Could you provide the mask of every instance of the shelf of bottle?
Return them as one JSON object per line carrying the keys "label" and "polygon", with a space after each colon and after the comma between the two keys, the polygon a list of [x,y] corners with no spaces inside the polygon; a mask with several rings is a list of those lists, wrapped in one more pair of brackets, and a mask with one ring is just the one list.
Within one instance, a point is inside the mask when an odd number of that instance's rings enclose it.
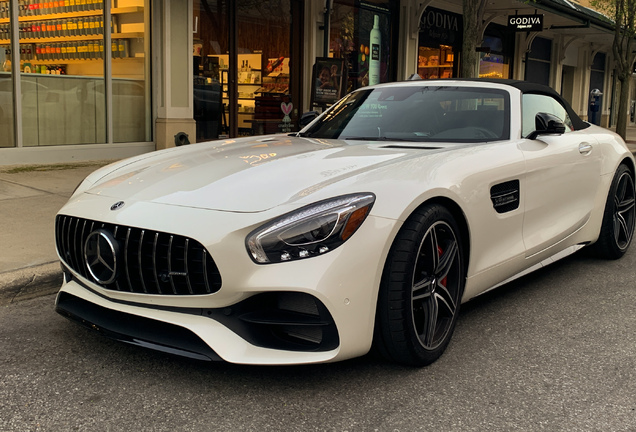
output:
{"label": "shelf of bottle", "polygon": [[[23,59],[24,63],[30,63],[33,65],[39,64],[44,65],[55,65],[78,64],[84,64],[88,61],[98,60],[103,61],[103,58],[88,58],[86,59],[69,59],[47,60],[37,60],[39,59],[24,60]],[[122,58],[114,58],[110,59],[114,62],[123,61],[131,61],[137,58],[135,57],[126,57]]]}
{"label": "shelf of bottle", "polygon": [[[261,83],[260,82],[258,83],[237,83],[238,86],[246,86],[261,87]],[[222,81],[223,86],[227,86],[227,83],[223,82]],[[223,90],[226,91],[227,91],[227,89]]]}
{"label": "shelf of bottle", "polygon": [[[98,40],[102,40],[104,35],[99,35],[94,35],[63,36],[55,37],[38,38],[26,39],[21,39],[20,44],[38,44],[54,42],[70,42],[75,41]],[[129,32],[125,33],[111,33],[111,39],[131,39],[142,38],[146,35],[142,32]],[[5,44],[9,44],[11,40],[5,39],[0,39],[0,45]]]}
{"label": "shelf of bottle", "polygon": [[[81,17],[99,16],[103,14],[103,10],[99,9],[87,11],[68,12],[53,14],[26,16],[19,16],[19,22],[42,21],[40,20],[59,19]],[[110,13],[113,15],[127,14],[143,12],[144,8],[141,6],[130,6],[132,7],[112,8]],[[10,18],[0,18],[0,24],[10,22]]]}
{"label": "shelf of bottle", "polygon": [[452,65],[429,65],[425,66],[418,66],[418,68],[451,68],[454,66]]}
{"label": "shelf of bottle", "polygon": [[[239,73],[242,72],[262,72],[262,69],[251,68],[251,69],[245,71],[241,71],[239,67]],[[229,73],[229,68],[227,67],[222,67],[219,69],[222,73],[227,74]],[[210,57],[215,57],[213,56],[207,56]]]}
{"label": "shelf of bottle", "polygon": [[[257,99],[253,97],[252,98],[242,97],[241,97],[236,98],[239,100],[251,101],[255,101]],[[223,100],[225,101],[229,101],[229,100],[226,93],[224,93],[222,97]]]}
{"label": "shelf of bottle", "polygon": [[[250,100],[254,101],[261,97],[276,96],[284,96],[288,95],[288,91],[287,90],[283,91],[275,91],[271,90],[273,91],[264,91],[260,92],[253,97],[252,98],[238,97],[239,100]],[[228,100],[228,98],[227,91],[224,91],[222,97],[224,100]]]}

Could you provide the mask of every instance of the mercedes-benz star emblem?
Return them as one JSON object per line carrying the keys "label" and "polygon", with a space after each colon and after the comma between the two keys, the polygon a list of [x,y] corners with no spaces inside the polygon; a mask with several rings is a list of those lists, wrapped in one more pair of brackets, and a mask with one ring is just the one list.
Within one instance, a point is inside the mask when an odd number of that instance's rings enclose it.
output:
{"label": "mercedes-benz star emblem", "polygon": [[117,210],[123,207],[125,203],[124,201],[119,201],[115,203],[110,207],[111,212],[112,211]]}
{"label": "mercedes-benz star emblem", "polygon": [[96,282],[105,285],[113,283],[117,277],[118,269],[119,244],[112,234],[104,229],[97,229],[89,234],[85,242],[84,249],[84,257],[89,272]]}

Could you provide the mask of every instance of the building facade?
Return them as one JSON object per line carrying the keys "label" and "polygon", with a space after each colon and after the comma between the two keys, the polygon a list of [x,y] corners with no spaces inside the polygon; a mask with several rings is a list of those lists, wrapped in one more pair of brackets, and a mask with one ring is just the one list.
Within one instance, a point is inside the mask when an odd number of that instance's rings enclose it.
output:
{"label": "building facade", "polygon": [[[424,79],[460,77],[463,22],[461,0],[161,0],[65,0],[45,3],[38,0],[0,0],[0,165],[104,159],[117,159],[186,143],[297,130],[298,119],[303,112],[322,109],[348,91],[374,83],[404,80],[415,73]],[[479,63],[473,66],[480,77],[521,79],[546,84],[560,92],[582,118],[607,127],[613,125],[617,90],[613,71],[611,22],[591,9],[563,0],[537,0],[531,3],[514,0],[489,1],[484,17],[486,25],[479,48]]]}

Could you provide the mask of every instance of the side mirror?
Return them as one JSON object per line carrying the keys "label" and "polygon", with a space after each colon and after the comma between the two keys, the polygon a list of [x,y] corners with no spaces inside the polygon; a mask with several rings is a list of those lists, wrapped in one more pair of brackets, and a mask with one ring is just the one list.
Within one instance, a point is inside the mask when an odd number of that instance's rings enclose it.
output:
{"label": "side mirror", "polygon": [[300,127],[302,128],[306,126],[314,120],[314,119],[318,117],[319,113],[316,111],[308,111],[310,112],[303,113],[300,118],[299,123]]}
{"label": "side mirror", "polygon": [[556,116],[552,114],[542,112],[538,112],[535,117],[535,129],[527,138],[532,140],[536,139],[539,135],[554,134],[561,134],[565,133],[566,127],[562,120]]}

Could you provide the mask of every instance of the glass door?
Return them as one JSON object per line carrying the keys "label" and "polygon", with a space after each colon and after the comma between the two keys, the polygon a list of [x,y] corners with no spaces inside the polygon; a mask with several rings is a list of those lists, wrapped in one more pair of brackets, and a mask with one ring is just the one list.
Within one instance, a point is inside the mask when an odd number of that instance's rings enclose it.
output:
{"label": "glass door", "polygon": [[197,142],[220,138],[266,134],[290,131],[295,112],[291,91],[291,52],[292,12],[291,0],[266,0],[257,2],[246,0],[231,2],[212,0],[195,0],[193,24],[194,116],[197,127]]}
{"label": "glass door", "polygon": [[193,87],[194,119],[196,123],[197,142],[205,141],[229,135],[228,113],[229,109],[229,37],[230,27],[228,6],[231,2],[212,0],[195,0],[193,11],[193,59],[194,83]]}

